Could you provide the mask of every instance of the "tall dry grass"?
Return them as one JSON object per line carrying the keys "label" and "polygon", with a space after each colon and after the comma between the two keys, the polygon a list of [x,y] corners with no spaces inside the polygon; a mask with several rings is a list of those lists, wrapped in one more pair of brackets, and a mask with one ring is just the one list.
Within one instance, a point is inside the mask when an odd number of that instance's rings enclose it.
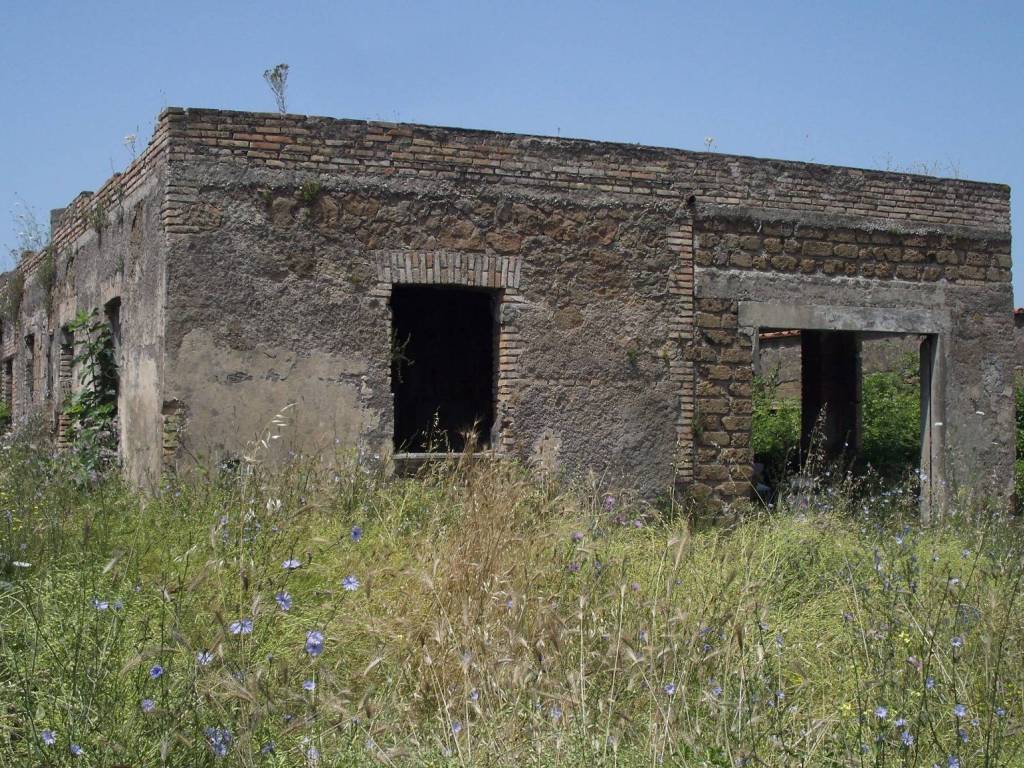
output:
{"label": "tall dry grass", "polygon": [[925,530],[914,524],[909,493],[865,497],[824,482],[773,512],[751,509],[728,522],[696,525],[693,510],[650,505],[594,483],[566,486],[536,479],[516,465],[469,461],[438,468],[414,480],[393,480],[344,462],[330,471],[300,460],[273,472],[250,462],[236,475],[178,481],[145,500],[113,479],[84,490],[62,475],[60,462],[21,442],[0,453],[0,579],[0,765],[407,765],[1008,766],[1020,764],[1023,662],[1020,586],[1024,565],[1016,522],[990,513],[965,513]]}

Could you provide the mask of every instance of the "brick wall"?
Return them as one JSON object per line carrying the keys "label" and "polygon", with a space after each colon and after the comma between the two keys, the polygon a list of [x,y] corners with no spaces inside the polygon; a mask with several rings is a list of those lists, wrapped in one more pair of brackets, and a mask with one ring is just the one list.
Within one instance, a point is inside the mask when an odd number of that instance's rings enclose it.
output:
{"label": "brick wall", "polygon": [[497,183],[664,197],[696,196],[703,202],[759,206],[875,218],[1007,229],[1009,221],[1009,188],[1001,185],[792,162],[629,145],[457,129],[300,116],[173,108],[164,111],[160,125],[173,137],[170,161],[201,157],[256,166],[302,170],[314,173],[348,173],[415,176],[436,179],[474,179]]}

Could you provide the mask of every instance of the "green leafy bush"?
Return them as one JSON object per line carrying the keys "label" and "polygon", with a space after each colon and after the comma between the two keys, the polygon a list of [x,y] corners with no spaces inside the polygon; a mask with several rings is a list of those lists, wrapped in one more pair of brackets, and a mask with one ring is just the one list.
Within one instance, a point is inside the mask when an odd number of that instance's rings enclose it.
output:
{"label": "green leafy bush", "polygon": [[915,468],[919,465],[920,442],[920,389],[918,373],[907,368],[902,371],[870,373],[862,378],[862,455],[864,462],[884,476],[895,476],[904,474],[908,468]]}
{"label": "green leafy bush", "polygon": [[[862,443],[858,466],[868,466],[883,477],[897,478],[918,465],[920,445],[920,398],[918,373],[908,361],[901,371],[879,372],[864,375],[862,383]],[[756,460],[764,464],[767,477],[776,481],[790,467],[799,448],[801,427],[801,405],[798,399],[778,398],[776,381],[759,377],[754,383],[753,394],[752,446]]]}
{"label": "green leafy bush", "polygon": [[778,386],[776,379],[757,377],[753,383],[752,446],[755,460],[764,464],[766,477],[774,480],[784,475],[787,465],[799,446],[801,427],[801,405],[799,400],[777,397]]}

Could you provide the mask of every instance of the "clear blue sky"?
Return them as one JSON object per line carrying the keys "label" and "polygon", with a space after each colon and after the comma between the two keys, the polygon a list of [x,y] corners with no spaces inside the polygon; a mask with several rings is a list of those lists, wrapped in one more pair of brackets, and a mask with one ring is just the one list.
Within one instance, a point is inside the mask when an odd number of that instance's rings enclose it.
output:
{"label": "clear blue sky", "polygon": [[[5,269],[18,242],[15,209],[22,201],[46,220],[50,208],[62,207],[80,191],[94,189],[131,159],[122,137],[137,132],[143,146],[158,110],[167,105],[274,111],[274,101],[260,75],[278,61],[290,64],[289,111],[354,118],[383,119],[703,149],[705,136],[714,136],[717,151],[874,168],[938,167],[947,175],[1006,183],[1015,188],[1014,240],[1022,242],[1024,183],[1024,2],[874,2],[695,2],[478,0],[454,2],[195,0],[108,2],[10,0],[0,27],[0,251]],[[1024,304],[1024,258],[1016,247],[1014,271],[1018,304]]]}

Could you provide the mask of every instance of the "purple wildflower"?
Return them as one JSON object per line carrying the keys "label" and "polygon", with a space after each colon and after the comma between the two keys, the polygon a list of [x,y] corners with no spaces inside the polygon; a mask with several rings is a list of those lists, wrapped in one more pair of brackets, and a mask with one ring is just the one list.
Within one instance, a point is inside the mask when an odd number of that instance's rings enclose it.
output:
{"label": "purple wildflower", "polygon": [[349,575],[342,580],[342,587],[347,591],[354,591],[358,589],[360,585],[360,583],[357,577],[353,575]]}
{"label": "purple wildflower", "polygon": [[213,727],[207,727],[204,732],[215,756],[220,757],[224,757],[228,754],[233,738],[231,733],[227,728]]}
{"label": "purple wildflower", "polygon": [[280,609],[285,612],[289,611],[292,606],[292,599],[290,595],[286,590],[275,594],[275,600]]}
{"label": "purple wildflower", "polygon": [[203,650],[197,653],[196,658],[197,664],[204,667],[209,665],[214,659],[214,654],[208,650]]}
{"label": "purple wildflower", "polygon": [[316,687],[315,681],[311,679],[303,681],[302,686],[305,691],[310,692],[314,691]]}
{"label": "purple wildflower", "polygon": [[457,720],[452,720],[451,728],[453,735],[458,736],[463,728],[461,721]]}
{"label": "purple wildflower", "polygon": [[243,618],[232,622],[229,626],[229,631],[234,635],[241,635],[250,634],[253,630],[253,623],[251,619],[247,618]]}
{"label": "purple wildflower", "polygon": [[156,664],[151,667],[149,671],[149,675],[151,679],[157,679],[162,676],[164,672],[164,668],[159,664]]}
{"label": "purple wildflower", "polygon": [[324,636],[322,632],[318,630],[307,631],[305,649],[306,653],[313,657],[321,655],[324,649]]}
{"label": "purple wildflower", "polygon": [[953,707],[953,712],[954,716],[958,719],[964,718],[967,713],[967,708],[964,704],[958,703]]}
{"label": "purple wildflower", "polygon": [[56,737],[54,731],[46,729],[41,732],[40,737],[44,745],[49,746],[53,746],[56,742]]}
{"label": "purple wildflower", "polygon": [[156,704],[154,700],[147,698],[143,698],[140,703],[140,707],[143,712],[148,714],[154,711]]}
{"label": "purple wildflower", "polygon": [[676,693],[677,687],[674,682],[668,682],[663,686],[663,690],[667,696],[672,696]]}
{"label": "purple wildflower", "polygon": [[79,757],[84,754],[84,750],[80,745],[76,743],[72,743],[69,748],[70,753],[75,757]]}
{"label": "purple wildflower", "polygon": [[360,526],[356,525],[351,530],[351,534],[350,534],[352,542],[359,542],[363,535],[363,531]]}
{"label": "purple wildflower", "polygon": [[285,570],[294,570],[300,568],[302,564],[300,561],[294,558],[289,558],[282,563],[282,568]]}
{"label": "purple wildflower", "polygon": [[888,711],[886,707],[882,706],[877,706],[874,710],[874,714],[878,719],[882,720],[886,719],[888,715]]}

